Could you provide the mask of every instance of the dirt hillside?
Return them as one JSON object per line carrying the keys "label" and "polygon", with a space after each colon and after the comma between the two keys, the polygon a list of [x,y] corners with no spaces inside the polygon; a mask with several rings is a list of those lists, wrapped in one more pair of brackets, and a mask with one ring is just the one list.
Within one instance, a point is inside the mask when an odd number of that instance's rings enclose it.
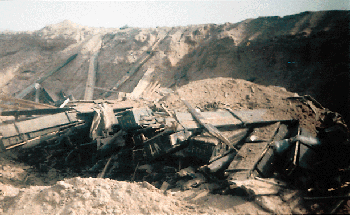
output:
{"label": "dirt hillside", "polygon": [[161,87],[172,87],[185,84],[195,80],[217,77],[230,77],[248,80],[259,84],[285,87],[289,91],[311,95],[330,109],[342,113],[346,119],[350,119],[344,108],[349,107],[349,97],[340,95],[349,95],[349,77],[348,73],[349,57],[349,11],[323,11],[319,12],[308,12],[282,17],[263,17],[245,20],[239,23],[211,24],[197,25],[182,27],[146,29],[135,28],[109,29],[80,26],[69,21],[51,25],[35,32],[0,32],[0,89],[9,94],[16,94],[49,72],[62,65],[70,56],[78,54],[74,60],[44,81],[42,85],[55,101],[61,91],[67,95],[72,95],[77,99],[83,99],[89,70],[93,66],[90,62],[94,61],[95,79],[95,89],[93,99],[106,98],[112,99],[117,97],[117,93],[113,92],[106,93],[102,88],[131,93],[148,69],[155,70],[148,75],[151,83],[158,81]]}

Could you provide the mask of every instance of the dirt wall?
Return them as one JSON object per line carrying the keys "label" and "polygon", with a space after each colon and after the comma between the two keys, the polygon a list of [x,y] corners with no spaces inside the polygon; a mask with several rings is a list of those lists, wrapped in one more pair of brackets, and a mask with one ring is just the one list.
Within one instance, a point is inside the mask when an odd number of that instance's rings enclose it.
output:
{"label": "dirt wall", "polygon": [[[152,29],[129,28],[117,29],[91,28],[75,24],[68,21],[48,26],[38,31],[32,32],[0,33],[0,84],[1,90],[14,96],[38,79],[59,66],[72,55],[78,54],[77,58],[54,74],[41,85],[56,99],[61,91],[68,95],[72,94],[77,99],[83,99],[91,56],[97,55],[96,78],[96,87],[131,93],[148,68],[155,68],[151,78],[153,82],[158,81],[162,87],[172,87],[203,79],[218,77],[230,77],[248,80],[260,84],[281,86],[292,92],[312,95],[326,107],[341,113],[350,121],[350,117],[346,110],[350,107],[349,96],[349,11],[323,11],[319,12],[308,12],[282,17],[262,17],[255,19],[248,19],[238,23],[208,24],[169,28],[165,27]],[[117,93],[107,93],[99,88],[94,91],[94,99],[105,98],[117,98]],[[95,44],[101,44],[98,48]]]}

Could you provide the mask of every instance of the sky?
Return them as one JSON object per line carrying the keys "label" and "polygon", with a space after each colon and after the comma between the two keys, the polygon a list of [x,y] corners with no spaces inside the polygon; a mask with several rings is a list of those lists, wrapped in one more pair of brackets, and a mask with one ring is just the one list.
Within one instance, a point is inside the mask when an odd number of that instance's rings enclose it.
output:
{"label": "sky", "polygon": [[254,0],[198,1],[108,1],[22,1],[14,0],[12,1],[0,0],[0,30],[23,31],[29,31],[38,30],[48,25],[57,23],[67,20],[84,26],[93,27],[119,28],[126,25],[133,27],[147,28],[161,27],[185,26],[193,24],[205,24],[209,23],[222,24],[227,22],[234,23],[251,18],[256,18],[260,16],[283,16],[295,14],[306,11],[339,10],[350,10],[350,0]]}

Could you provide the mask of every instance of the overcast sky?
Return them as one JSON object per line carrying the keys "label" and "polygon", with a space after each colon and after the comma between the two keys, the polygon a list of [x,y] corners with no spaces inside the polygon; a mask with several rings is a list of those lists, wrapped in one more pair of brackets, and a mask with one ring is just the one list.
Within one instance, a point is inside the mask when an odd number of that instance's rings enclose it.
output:
{"label": "overcast sky", "polygon": [[294,14],[306,11],[335,10],[350,10],[350,0],[252,0],[208,1],[155,1],[151,2],[147,1],[15,1],[8,1],[0,0],[0,30],[10,30],[17,31],[38,30],[50,24],[55,24],[67,19],[84,26],[97,27],[117,28],[127,25],[132,27],[183,26],[191,24],[201,24],[212,23],[221,24],[227,22],[235,23],[250,18],[256,18],[260,16],[282,16]]}

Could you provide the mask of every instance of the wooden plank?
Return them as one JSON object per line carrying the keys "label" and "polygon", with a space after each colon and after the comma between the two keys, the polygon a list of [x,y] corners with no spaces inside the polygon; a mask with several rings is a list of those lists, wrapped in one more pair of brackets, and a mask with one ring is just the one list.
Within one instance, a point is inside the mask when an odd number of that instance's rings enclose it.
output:
{"label": "wooden plank", "polygon": [[256,109],[254,110],[241,110],[237,111],[233,110],[232,112],[240,119],[246,124],[262,122],[266,120],[263,119],[263,115],[268,111],[265,109]]}
{"label": "wooden plank", "polygon": [[59,114],[50,115],[37,118],[30,120],[23,121],[19,123],[17,123],[18,130],[22,133],[27,133],[38,130],[59,126],[72,123],[78,121],[78,120],[75,113],[57,113]]}
{"label": "wooden plank", "polygon": [[14,105],[4,104],[0,104],[0,108],[9,109],[13,109],[11,110],[16,109],[17,110],[21,108],[19,105]]}
{"label": "wooden plank", "polygon": [[58,137],[58,136],[63,135],[68,133],[66,132],[70,132],[72,127],[77,128],[81,127],[82,126],[86,126],[86,123],[76,122],[74,123],[68,124],[36,131],[24,134],[22,133],[17,133],[17,135],[10,137],[2,138],[3,144],[6,149],[10,149],[16,147],[21,146],[24,148],[29,148],[41,143],[43,141]]}
{"label": "wooden plank", "polygon": [[180,98],[184,104],[185,104],[195,120],[199,123],[205,127],[205,128],[209,133],[211,135],[219,139],[228,146],[232,149],[237,151],[237,150],[229,140],[223,135],[221,133],[216,127],[206,121],[204,117],[202,116],[200,112],[198,112],[194,109],[191,106],[187,101]]}
{"label": "wooden plank", "polygon": [[72,108],[47,108],[49,109],[45,108],[47,109],[43,109],[25,110],[5,111],[0,112],[0,116],[13,116],[26,115],[28,116],[33,115],[37,115],[54,114],[59,113],[67,111],[72,110]]}
{"label": "wooden plank", "polygon": [[[163,35],[165,36],[160,38],[152,45],[151,45],[149,49],[143,53],[131,67],[127,73],[126,75],[125,75],[115,83],[112,84],[112,88],[109,89],[112,90],[118,90],[121,85],[122,85],[140,69],[153,55],[153,50],[155,50],[161,41],[162,41],[167,37],[170,32],[170,31]],[[110,92],[107,92],[103,95],[106,97],[110,96]]]}
{"label": "wooden plank", "polygon": [[37,83],[40,84],[55,73],[65,66],[73,60],[75,59],[78,54],[74,54],[76,55],[73,55],[69,58],[60,66],[49,72],[42,77],[35,81],[36,82],[30,85],[15,96],[16,98],[21,99],[22,99],[28,94],[35,89],[35,87]]}
{"label": "wooden plank", "polygon": [[[230,179],[228,180],[245,180],[249,178],[249,175],[250,171],[254,166],[263,150],[265,149],[268,142],[264,142],[260,143],[245,143],[241,149],[240,148],[239,152],[226,170],[226,172],[228,172],[232,171],[233,173],[231,173],[229,177]],[[245,170],[243,171],[233,172],[237,169]]]}
{"label": "wooden plank", "polygon": [[[276,130],[279,126],[279,122],[274,124],[259,128],[255,128],[252,134],[256,136],[257,140],[266,140],[263,142],[259,142],[245,143],[240,150],[229,166],[225,171],[230,172],[228,180],[247,180],[250,176],[251,171],[255,166],[264,150],[265,150],[267,146],[274,137],[276,133]],[[237,170],[243,170],[241,171],[235,171]]]}
{"label": "wooden plank", "polygon": [[6,137],[18,135],[18,133],[16,129],[14,124],[3,124],[5,125],[0,125],[0,136]]}
{"label": "wooden plank", "polygon": [[[232,115],[229,111],[223,110],[225,111],[207,112],[200,112],[201,116],[202,116],[204,121],[218,128],[226,128],[226,129],[230,128],[246,126],[253,126],[273,124],[280,121],[282,122],[286,121],[287,122],[292,121],[292,119],[281,118],[277,118],[272,120],[263,120],[260,114],[265,111],[257,110],[249,110],[248,112],[244,110],[240,111],[235,111],[236,114],[242,116],[244,123],[237,118]],[[197,129],[202,127],[194,118],[190,113],[184,113],[176,112],[176,116],[179,121],[186,129],[191,130]],[[252,116],[258,116],[255,121]]]}
{"label": "wooden plank", "polygon": [[92,100],[93,98],[94,90],[96,79],[97,61],[98,52],[95,52],[90,58],[88,73],[88,76],[86,84],[85,92],[84,96],[84,100]]}
{"label": "wooden plank", "polygon": [[120,91],[116,91],[105,88],[97,87],[95,85],[94,89],[96,90],[100,90],[108,92],[117,93]]}
{"label": "wooden plank", "polygon": [[145,72],[143,76],[139,81],[137,85],[134,89],[132,93],[131,92],[131,97],[134,98],[139,98],[142,94],[142,93],[146,91],[146,89],[149,85],[151,82],[151,78],[152,78],[151,74],[154,72],[154,68],[148,68],[146,72]]}
{"label": "wooden plank", "polygon": [[[29,133],[54,127],[60,126],[76,122],[79,120],[76,117],[76,113],[59,113],[57,114],[56,114],[40,117],[34,119],[18,122],[15,123],[17,124],[8,124],[0,125],[0,133],[2,133],[2,136],[6,138],[9,137],[22,134]],[[17,130],[16,128],[17,125]]]}
{"label": "wooden plank", "polygon": [[45,108],[57,108],[57,107],[50,105],[39,103],[35,103],[35,102],[22,99],[14,98],[2,95],[0,95],[0,100],[5,101],[11,102],[14,103],[19,104],[24,107],[33,108],[38,108],[36,109]]}
{"label": "wooden plank", "polygon": [[[218,111],[216,112],[201,112],[201,114],[203,118],[206,122],[211,124],[216,127],[221,127],[225,125],[242,125],[241,121],[240,121],[227,111]],[[184,127],[188,129],[194,129],[202,127],[194,118],[191,114],[192,113],[182,113],[176,112],[176,116],[177,118]]]}

